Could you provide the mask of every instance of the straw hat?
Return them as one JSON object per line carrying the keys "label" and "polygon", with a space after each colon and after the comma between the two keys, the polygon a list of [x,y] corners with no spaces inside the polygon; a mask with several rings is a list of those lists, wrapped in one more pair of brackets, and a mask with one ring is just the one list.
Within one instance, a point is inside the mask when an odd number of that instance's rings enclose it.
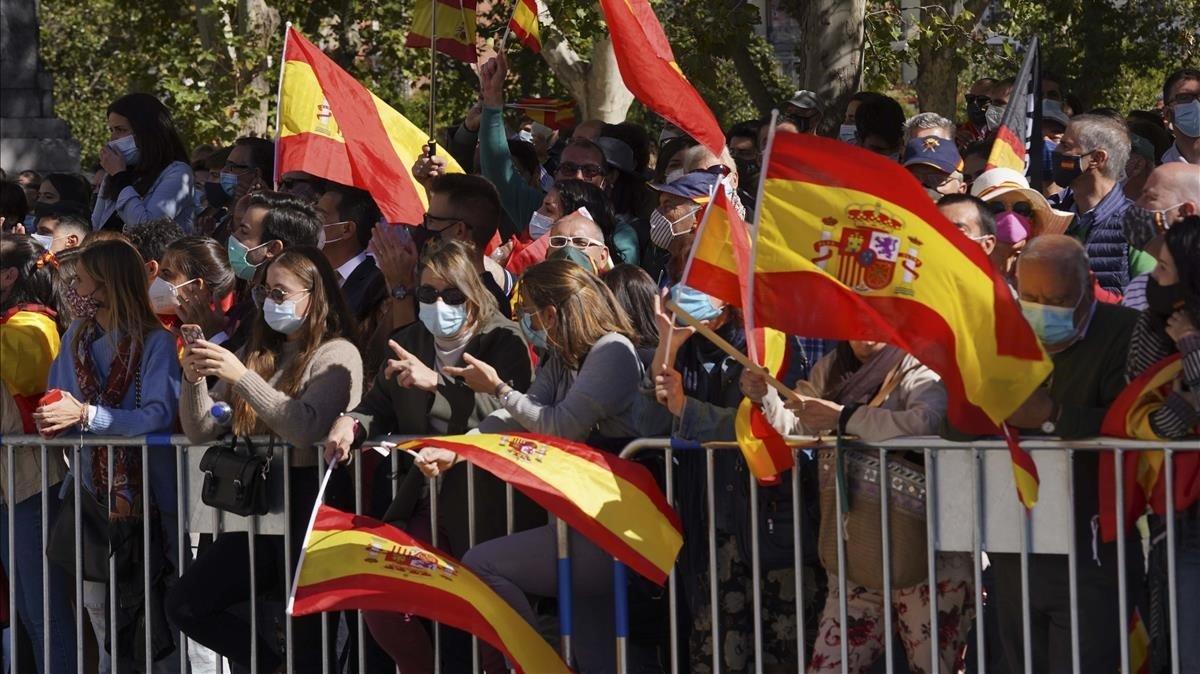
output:
{"label": "straw hat", "polygon": [[1006,204],[1019,201],[1027,201],[1031,204],[1033,212],[1031,238],[1043,234],[1063,234],[1075,215],[1054,209],[1040,192],[1031,189],[1025,176],[1017,171],[1009,168],[997,167],[985,171],[976,178],[971,187],[971,194],[986,201],[998,200]]}

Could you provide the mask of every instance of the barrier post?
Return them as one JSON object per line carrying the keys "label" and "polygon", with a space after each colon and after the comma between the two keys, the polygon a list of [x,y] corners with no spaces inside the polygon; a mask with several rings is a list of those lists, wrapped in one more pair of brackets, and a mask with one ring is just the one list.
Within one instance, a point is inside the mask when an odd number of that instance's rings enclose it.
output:
{"label": "barrier post", "polygon": [[[1071,643],[1072,674],[1080,674],[1081,670],[1080,664],[1081,660],[1079,636],[1078,589],[1078,551],[1076,545],[1076,527],[1074,507],[1066,508],[1068,521],[1068,567]],[[1074,504],[1074,449],[1067,448],[1067,479],[1068,503]]]}
{"label": "barrier post", "polygon": [[[1124,458],[1124,451],[1119,448],[1114,449],[1116,509],[1116,517],[1118,569],[1118,601],[1120,616],[1118,623],[1121,654],[1121,667],[1123,671],[1130,671],[1131,663],[1130,659],[1128,626],[1129,612],[1127,590],[1125,531]],[[1094,531],[1093,536],[1100,535]]]}
{"label": "barrier post", "polygon": [[562,657],[569,665],[573,658],[573,604],[571,575],[572,571],[570,558],[569,529],[565,522],[556,518],[557,563],[557,576],[560,631]]}
{"label": "barrier post", "polygon": [[[477,543],[476,520],[476,497],[475,470],[474,465],[468,462],[466,466],[467,473],[468,523],[468,536],[469,548],[473,548]],[[478,674],[480,670],[480,655],[478,637],[471,635],[471,646],[472,674]]]}
{"label": "barrier post", "polygon": [[981,673],[987,672],[987,662],[986,633],[984,617],[983,582],[982,574],[983,554],[982,526],[981,521],[983,517],[984,501],[983,489],[980,478],[980,450],[974,446],[971,450],[972,460],[971,466],[973,495],[975,495],[972,540],[975,614],[976,648],[976,661],[977,671]]}
{"label": "barrier post", "polygon": [[[677,609],[677,579],[675,566],[673,564],[668,577],[668,606],[669,620],[670,670],[671,674],[678,674],[679,632]],[[669,505],[674,509],[675,505],[674,494],[673,451],[669,446],[664,449],[665,467],[664,475],[666,490],[666,498]]]}
{"label": "barrier post", "polygon": [[721,672],[721,650],[719,626],[719,601],[718,590],[715,515],[716,511],[715,500],[714,450],[706,446],[705,450],[706,468],[706,476],[709,580],[711,625],[712,654],[713,674]]}
{"label": "barrier post", "polygon": [[755,674],[763,674],[763,642],[762,609],[759,529],[758,483],[752,472],[747,471],[749,481],[751,514],[750,520],[752,580],[754,647],[755,657]]}
{"label": "barrier post", "polygon": [[794,571],[794,582],[797,634],[797,672],[804,671],[807,664],[806,641],[806,625],[804,605],[802,542],[803,538],[802,499],[801,488],[799,450],[791,447],[793,461],[792,478],[793,491],[792,512],[795,529],[793,539]]}
{"label": "barrier post", "polygon": [[1176,533],[1175,516],[1173,451],[1167,447],[1164,451],[1165,503],[1165,511],[1167,542],[1168,580],[1168,603],[1171,671],[1177,673],[1181,671],[1179,644],[1179,633],[1177,589]]}
{"label": "barrier post", "polygon": [[614,558],[613,567],[613,582],[615,610],[616,658],[616,674],[625,674],[629,671],[628,658],[628,647],[629,627],[628,604],[627,572],[624,564]]}
{"label": "barrier post", "polygon": [[84,672],[84,622],[87,612],[84,607],[84,586],[83,573],[81,511],[81,445],[77,444],[72,446],[72,458],[71,467],[72,485],[74,500],[73,505],[75,526],[73,534],[74,540],[75,586],[76,654],[77,672]]}
{"label": "barrier post", "polygon": [[[293,584],[291,514],[291,491],[290,458],[292,448],[286,444],[283,449],[283,504],[286,524],[284,528],[284,564],[285,587],[291,588]],[[293,630],[293,618],[285,611],[284,620],[285,642],[285,656],[284,660],[286,671],[292,672],[294,659]]]}
{"label": "barrier post", "polygon": [[7,495],[8,558],[12,568],[8,570],[9,614],[9,637],[10,667],[12,672],[19,672],[18,644],[17,640],[19,619],[17,607],[16,570],[16,562],[15,497],[15,445],[10,443],[7,447],[7,460],[8,464],[7,479]]}
{"label": "barrier post", "polygon": [[[888,477],[887,449],[881,446],[878,450],[880,463],[879,474],[879,487],[883,589],[881,595],[883,602],[884,634],[884,655],[887,674],[893,674],[894,641],[893,636],[894,627],[891,591],[892,590],[890,536],[890,481]],[[930,592],[930,603],[936,603],[936,592]],[[927,518],[932,514],[927,514]]]}
{"label": "barrier post", "polygon": [[926,521],[927,535],[928,586],[930,590],[930,619],[931,665],[932,674],[940,674],[940,654],[936,564],[937,554],[937,509],[936,496],[933,490],[928,489],[929,484],[935,483],[936,473],[936,460],[932,449],[926,447],[923,452],[925,457],[927,517]]}
{"label": "barrier post", "polygon": [[[439,496],[438,485],[439,477],[428,478],[430,506],[431,540],[432,547],[437,548],[439,539],[438,532],[439,521],[438,508]],[[432,621],[434,648],[434,672],[441,672],[441,640],[440,623]]]}

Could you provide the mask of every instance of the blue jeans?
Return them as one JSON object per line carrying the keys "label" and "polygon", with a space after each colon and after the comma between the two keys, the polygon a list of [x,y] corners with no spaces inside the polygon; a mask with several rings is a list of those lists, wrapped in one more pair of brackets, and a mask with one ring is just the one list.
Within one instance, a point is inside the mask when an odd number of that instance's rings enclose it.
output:
{"label": "blue jeans", "polygon": [[[69,600],[71,585],[69,577],[53,564],[49,564],[49,584],[50,634],[45,634],[43,615],[42,566],[45,561],[43,553],[41,498],[40,492],[16,504],[13,512],[16,538],[15,560],[9,559],[8,506],[0,504],[0,554],[7,572],[15,577],[15,600],[17,612],[31,639],[38,673],[45,674],[48,665],[43,660],[43,647],[48,638],[51,644],[51,660],[49,670],[56,674],[74,674],[76,670],[74,616]],[[49,491],[47,519],[51,524],[55,521],[61,502],[57,495],[59,486],[53,485]]]}

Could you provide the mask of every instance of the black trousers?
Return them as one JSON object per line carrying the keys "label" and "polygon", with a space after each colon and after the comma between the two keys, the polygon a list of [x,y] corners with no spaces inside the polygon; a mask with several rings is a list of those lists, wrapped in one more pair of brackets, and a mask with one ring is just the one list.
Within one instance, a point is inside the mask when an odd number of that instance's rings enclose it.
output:
{"label": "black trousers", "polygon": [[[1121,669],[1120,638],[1131,616],[1121,617],[1119,607],[1119,587],[1116,543],[1099,545],[1098,563],[1092,556],[1092,547],[1077,546],[1077,588],[1080,666],[1082,672],[1116,672]],[[1030,606],[1033,672],[1054,674],[1072,672],[1072,657],[1068,556],[1033,554],[1029,556]],[[1012,553],[988,553],[994,575],[994,593],[1005,671],[1022,672],[1024,660],[1022,618],[1020,556]],[[1131,615],[1141,595],[1144,562],[1140,544],[1136,539],[1128,539],[1126,547],[1127,608]]]}

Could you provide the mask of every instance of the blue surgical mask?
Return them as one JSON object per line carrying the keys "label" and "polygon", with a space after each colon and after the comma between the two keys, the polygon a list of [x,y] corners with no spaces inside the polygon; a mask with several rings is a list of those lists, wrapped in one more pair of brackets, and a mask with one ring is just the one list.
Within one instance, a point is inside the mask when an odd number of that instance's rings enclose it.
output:
{"label": "blue surgical mask", "polygon": [[264,301],[262,311],[264,320],[270,328],[285,335],[289,335],[295,332],[303,323],[303,316],[296,316],[296,300],[287,300],[281,303],[276,303],[272,298],[268,298]]}
{"label": "blue surgical mask", "polygon": [[533,141],[533,135],[531,131],[526,130],[522,130],[518,132],[517,137],[518,140],[530,143],[534,142]]}
{"label": "blue surgical mask", "polygon": [[221,171],[219,175],[219,182],[222,189],[226,194],[231,197],[234,196],[235,190],[238,180],[238,176],[228,171]]}
{"label": "blue surgical mask", "polygon": [[1178,131],[1187,137],[1194,138],[1200,137],[1200,98],[1186,103],[1179,103],[1171,106],[1172,116],[1172,126]]}
{"label": "blue surgical mask", "polygon": [[536,240],[542,237],[550,230],[554,223],[554,220],[538,211],[534,211],[531,217],[528,228],[528,232],[531,239]]}
{"label": "blue surgical mask", "polygon": [[205,192],[203,187],[196,187],[193,191],[194,214],[198,214],[204,210],[204,206]]}
{"label": "blue surgical mask", "polygon": [[441,338],[451,338],[459,334],[465,324],[467,317],[467,309],[465,304],[453,305],[447,304],[439,298],[436,302],[432,303],[419,302],[419,319],[434,337]]}
{"label": "blue surgical mask", "polygon": [[31,233],[29,236],[47,251],[51,250],[55,238],[49,235],[45,235],[37,233]]}
{"label": "blue surgical mask", "polygon": [[520,325],[521,329],[529,343],[538,348],[544,350],[548,349],[547,332],[545,329],[535,329],[532,324],[532,314],[523,311],[520,316]]}
{"label": "blue surgical mask", "polygon": [[1024,316],[1041,342],[1044,346],[1053,346],[1066,344],[1076,336],[1079,330],[1075,323],[1075,313],[1077,309],[1087,295],[1086,290],[1073,307],[1064,307],[1042,304],[1025,300],[1020,300],[1021,309]]}
{"label": "blue surgical mask", "polygon": [[122,155],[127,165],[131,166],[137,163],[140,157],[140,153],[136,144],[135,138],[132,134],[117,139],[109,143],[110,148]]}
{"label": "blue surgical mask", "polygon": [[839,132],[838,137],[841,141],[852,144],[857,144],[857,129],[856,124],[842,124],[839,128]]}
{"label": "blue surgical mask", "polygon": [[244,245],[234,236],[230,236],[227,243],[227,251],[230,264],[234,272],[237,277],[247,281],[251,281],[255,274],[255,270],[263,263],[255,264],[249,263],[247,259],[248,253],[252,251],[267,245],[266,243],[259,245],[252,249]]}
{"label": "blue surgical mask", "polygon": [[[721,313],[721,309],[714,306],[711,301],[710,297],[706,294],[681,283],[671,288],[671,298],[680,309],[699,321],[707,321],[717,318]],[[677,323],[684,325],[678,318]]]}

